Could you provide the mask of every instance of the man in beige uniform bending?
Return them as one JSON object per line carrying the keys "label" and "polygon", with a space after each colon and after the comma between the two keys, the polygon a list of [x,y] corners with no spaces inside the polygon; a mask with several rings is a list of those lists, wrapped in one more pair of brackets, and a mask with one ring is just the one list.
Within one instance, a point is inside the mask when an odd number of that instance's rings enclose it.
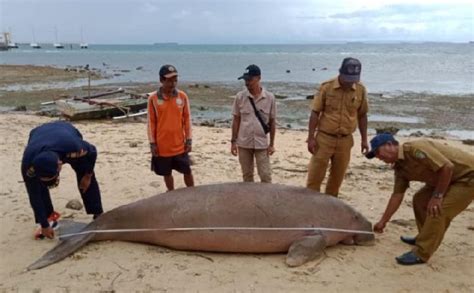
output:
{"label": "man in beige uniform bending", "polygon": [[394,190],[388,202],[386,209],[379,222],[374,225],[374,231],[382,233],[387,223],[400,206],[411,181],[418,181],[426,184],[413,195],[413,208],[418,229],[418,235],[414,237],[401,236],[401,241],[413,245],[413,249],[395,258],[400,265],[413,265],[427,262],[440,245],[451,222],[455,217],[468,207],[474,198],[474,156],[446,144],[424,139],[408,142],[400,145],[391,134],[386,133],[375,136],[371,141],[371,151],[365,155],[370,159],[375,157],[393,166],[395,174]]}
{"label": "man in beige uniform bending", "polygon": [[[243,175],[243,182],[254,182],[254,159],[256,162],[258,173],[262,183],[271,183],[271,170],[269,156],[275,152],[274,145],[276,122],[276,104],[274,95],[260,86],[261,72],[259,66],[251,64],[247,67],[245,73],[237,79],[245,79],[245,84],[247,89],[238,93],[233,104],[233,116],[231,146],[231,152],[234,156],[238,155]],[[267,133],[269,133],[270,141],[268,141]]]}
{"label": "man in beige uniform bending", "polygon": [[308,168],[307,187],[318,191],[325,176],[329,161],[331,165],[325,193],[330,195],[337,196],[350,160],[351,150],[353,143],[352,134],[358,125],[361,136],[361,149],[363,153],[368,152],[367,131],[367,119],[368,105],[366,88],[360,83],[361,63],[355,58],[345,58],[339,70],[339,76],[323,83],[320,88],[319,95],[314,99],[309,122],[308,142],[308,150],[312,155]]}

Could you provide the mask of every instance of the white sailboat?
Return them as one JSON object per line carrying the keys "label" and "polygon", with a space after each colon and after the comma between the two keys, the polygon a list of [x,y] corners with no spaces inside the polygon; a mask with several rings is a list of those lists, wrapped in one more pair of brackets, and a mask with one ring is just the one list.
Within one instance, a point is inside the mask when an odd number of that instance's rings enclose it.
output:
{"label": "white sailboat", "polygon": [[30,43],[30,47],[34,49],[39,49],[42,47],[37,43],[36,42],[35,33],[34,29],[32,30],[33,36],[33,41],[34,42]]}
{"label": "white sailboat", "polygon": [[58,36],[57,29],[55,26],[55,43],[52,45],[57,49],[62,49],[65,47],[59,42],[58,41]]}
{"label": "white sailboat", "polygon": [[8,46],[9,49],[18,48],[18,45],[14,42],[10,42],[9,41]]}
{"label": "white sailboat", "polygon": [[87,42],[83,42],[83,31],[81,26],[81,36],[80,49],[88,49],[88,44]]}

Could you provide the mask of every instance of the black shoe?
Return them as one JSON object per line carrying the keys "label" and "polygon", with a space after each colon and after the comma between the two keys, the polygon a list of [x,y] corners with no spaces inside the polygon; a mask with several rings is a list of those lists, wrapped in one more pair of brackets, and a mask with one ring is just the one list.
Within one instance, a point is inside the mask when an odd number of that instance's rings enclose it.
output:
{"label": "black shoe", "polygon": [[400,236],[400,240],[405,243],[411,245],[415,245],[416,241],[416,237],[404,236]]}
{"label": "black shoe", "polygon": [[409,252],[402,254],[402,255],[395,258],[398,264],[405,265],[412,265],[421,264],[425,263],[422,259],[417,256],[413,251],[409,251]]}

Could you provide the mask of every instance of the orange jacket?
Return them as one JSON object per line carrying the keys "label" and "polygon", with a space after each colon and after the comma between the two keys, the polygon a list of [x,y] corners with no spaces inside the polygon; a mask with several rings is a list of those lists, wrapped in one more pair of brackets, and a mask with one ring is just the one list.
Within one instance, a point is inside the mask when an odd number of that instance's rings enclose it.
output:
{"label": "orange jacket", "polygon": [[166,96],[156,91],[151,94],[148,99],[148,134],[149,142],[157,145],[158,151],[158,156],[167,157],[178,155],[184,153],[185,149],[185,141],[192,138],[191,133],[191,117],[189,100],[185,92],[177,89],[173,96]]}

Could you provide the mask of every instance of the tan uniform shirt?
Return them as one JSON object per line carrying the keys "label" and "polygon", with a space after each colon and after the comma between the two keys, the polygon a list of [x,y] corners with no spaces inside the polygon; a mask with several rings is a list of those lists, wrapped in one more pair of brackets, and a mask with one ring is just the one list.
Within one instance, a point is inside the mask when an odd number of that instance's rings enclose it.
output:
{"label": "tan uniform shirt", "polygon": [[350,90],[343,90],[339,82],[337,77],[322,84],[318,95],[314,100],[312,106],[312,110],[318,112],[322,112],[319,122],[318,130],[331,134],[338,135],[348,135],[353,133],[356,129],[358,122],[358,116],[368,113],[368,104],[366,88],[362,83],[355,83]]}
{"label": "tan uniform shirt", "polygon": [[474,155],[462,151],[456,148],[437,142],[424,139],[405,143],[399,147],[399,152],[398,159],[395,164],[395,176],[394,193],[404,193],[409,186],[409,181],[419,181],[424,182],[429,185],[435,187],[437,180],[436,172],[447,163],[454,167],[451,182],[466,180],[471,176],[474,176]]}
{"label": "tan uniform shirt", "polygon": [[253,97],[248,90],[241,91],[235,97],[232,114],[240,117],[240,125],[236,144],[240,147],[252,149],[264,149],[268,148],[269,144],[267,136],[264,132],[263,128],[256,115],[249,98],[250,97],[254,98],[255,105],[265,123],[268,123],[270,119],[275,119],[276,115],[276,103],[274,95],[263,88],[259,97]]}

